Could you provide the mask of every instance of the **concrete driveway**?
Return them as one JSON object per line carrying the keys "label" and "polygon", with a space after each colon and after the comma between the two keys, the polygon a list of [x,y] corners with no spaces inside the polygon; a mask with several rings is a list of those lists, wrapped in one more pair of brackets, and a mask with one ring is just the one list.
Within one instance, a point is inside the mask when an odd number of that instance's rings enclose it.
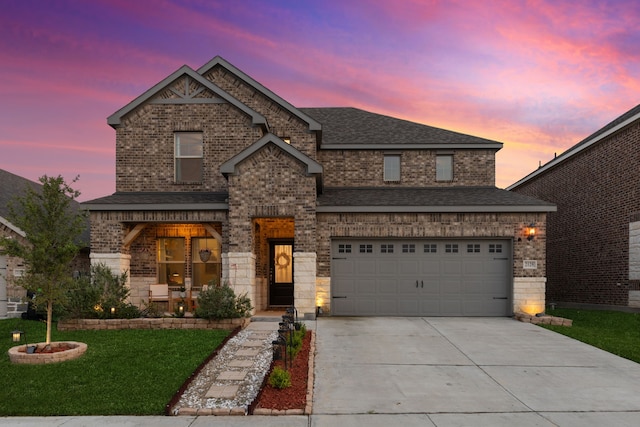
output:
{"label": "concrete driveway", "polygon": [[317,427],[340,425],[397,426],[630,426],[640,426],[640,365],[536,326],[505,318],[320,318],[317,322],[317,351],[313,414],[311,425]]}

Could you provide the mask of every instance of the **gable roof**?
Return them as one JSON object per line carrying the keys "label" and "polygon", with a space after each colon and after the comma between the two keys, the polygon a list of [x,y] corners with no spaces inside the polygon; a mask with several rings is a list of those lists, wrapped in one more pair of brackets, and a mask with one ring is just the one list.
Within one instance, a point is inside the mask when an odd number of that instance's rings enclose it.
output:
{"label": "gable roof", "polygon": [[[241,102],[210,81],[205,78],[186,65],[183,66],[152,87],[125,106],[108,117],[107,121],[109,125],[115,128],[120,125],[123,117],[137,108],[153,99],[159,93],[165,89],[178,79],[184,76],[187,76],[217,95],[225,102],[227,102],[251,117],[254,125],[261,125],[267,129],[268,126],[266,118]],[[196,102],[206,102],[203,98]]]}
{"label": "gable roof", "polygon": [[555,167],[583,151],[639,120],[640,120],[640,104],[639,104],[603,127],[579,142],[561,154],[518,181],[506,188],[508,191],[514,189],[541,174]]}
{"label": "gable roof", "polygon": [[382,187],[368,188],[325,188],[322,195],[318,195],[317,204],[317,212],[425,212],[429,213],[462,212],[547,212],[556,211],[556,205],[524,195],[488,186],[486,187],[441,187],[395,188]]}
{"label": "gable roof", "polygon": [[[24,195],[28,186],[40,193],[42,187],[41,183],[32,181],[9,172],[5,170],[0,169],[0,223],[8,227],[12,230],[24,237],[26,233],[16,226],[7,219],[9,212],[9,203],[13,201],[16,197],[20,197]],[[81,243],[88,246],[90,239],[89,219],[87,218],[84,229],[79,238]],[[78,201],[73,200],[70,206],[74,209],[79,209],[80,205]]]}
{"label": "gable roof", "polygon": [[322,125],[312,117],[308,115],[301,109],[297,108],[273,92],[239,69],[218,55],[197,70],[198,73],[203,76],[217,66],[221,66],[252,87],[257,91],[279,105],[287,111],[309,125],[309,131],[317,131],[321,129]]}
{"label": "gable roof", "polygon": [[24,237],[26,233],[16,226],[8,220],[9,210],[9,203],[13,201],[16,197],[23,195],[27,187],[35,189],[41,188],[42,185],[4,170],[0,169],[0,223],[6,226],[13,231]]}
{"label": "gable roof", "polygon": [[497,150],[501,149],[503,144],[499,142],[430,126],[370,112],[352,107],[331,107],[329,108],[301,108],[302,111],[317,119],[322,125],[322,138],[321,149],[488,149]]}
{"label": "gable roof", "polygon": [[226,177],[235,173],[237,165],[251,156],[265,146],[270,143],[275,145],[285,152],[299,161],[306,165],[308,175],[322,175],[323,170],[322,166],[317,162],[311,158],[285,142],[274,134],[269,133],[221,165],[220,168],[221,173]]}

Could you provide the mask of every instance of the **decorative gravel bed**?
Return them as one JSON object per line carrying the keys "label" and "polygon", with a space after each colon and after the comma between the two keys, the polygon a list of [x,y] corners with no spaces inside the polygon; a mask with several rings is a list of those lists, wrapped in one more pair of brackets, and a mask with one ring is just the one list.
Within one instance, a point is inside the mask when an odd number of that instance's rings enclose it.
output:
{"label": "decorative gravel bed", "polygon": [[[272,341],[276,339],[277,331],[246,328],[238,333],[228,341],[216,356],[206,364],[195,378],[191,382],[171,410],[173,415],[236,414],[246,414],[248,406],[252,403],[258,393],[272,361]],[[227,387],[238,386],[234,397],[207,397],[214,386]],[[246,370],[246,374],[242,380],[224,379],[219,378],[223,372],[227,374],[221,377],[230,376],[229,371],[241,375]],[[237,366],[241,360],[247,365],[251,362],[251,366]],[[255,355],[243,355],[243,353],[252,353],[251,349]]]}

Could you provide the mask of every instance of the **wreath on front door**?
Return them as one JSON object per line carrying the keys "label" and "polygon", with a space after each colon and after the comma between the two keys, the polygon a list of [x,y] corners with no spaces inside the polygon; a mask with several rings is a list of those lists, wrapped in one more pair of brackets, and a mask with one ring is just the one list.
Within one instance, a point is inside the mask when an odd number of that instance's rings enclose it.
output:
{"label": "wreath on front door", "polygon": [[276,264],[279,268],[283,269],[287,268],[290,264],[291,259],[290,258],[285,252],[281,252],[276,258]]}

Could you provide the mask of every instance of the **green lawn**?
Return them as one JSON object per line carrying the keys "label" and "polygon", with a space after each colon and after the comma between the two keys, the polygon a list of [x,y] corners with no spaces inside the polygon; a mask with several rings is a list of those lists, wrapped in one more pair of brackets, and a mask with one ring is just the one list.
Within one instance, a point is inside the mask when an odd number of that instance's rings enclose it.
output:
{"label": "green lawn", "polygon": [[0,408],[0,416],[100,415],[130,414],[135,415],[152,415],[163,414],[165,406],[183,383],[205,358],[215,350],[228,334],[228,331],[197,330],[121,330],[60,332],[54,329],[52,341],[66,340],[83,342],[88,345],[87,351],[80,359],[47,365],[16,365],[9,362],[7,350],[14,345],[10,333],[14,329],[26,330],[28,342],[45,341],[45,324],[40,322],[9,319],[0,321]]}
{"label": "green lawn", "polygon": [[546,314],[572,319],[574,323],[572,327],[540,325],[544,327],[628,359],[640,363],[640,313],[629,313],[614,311],[580,310],[575,309],[558,309],[548,310]]}

